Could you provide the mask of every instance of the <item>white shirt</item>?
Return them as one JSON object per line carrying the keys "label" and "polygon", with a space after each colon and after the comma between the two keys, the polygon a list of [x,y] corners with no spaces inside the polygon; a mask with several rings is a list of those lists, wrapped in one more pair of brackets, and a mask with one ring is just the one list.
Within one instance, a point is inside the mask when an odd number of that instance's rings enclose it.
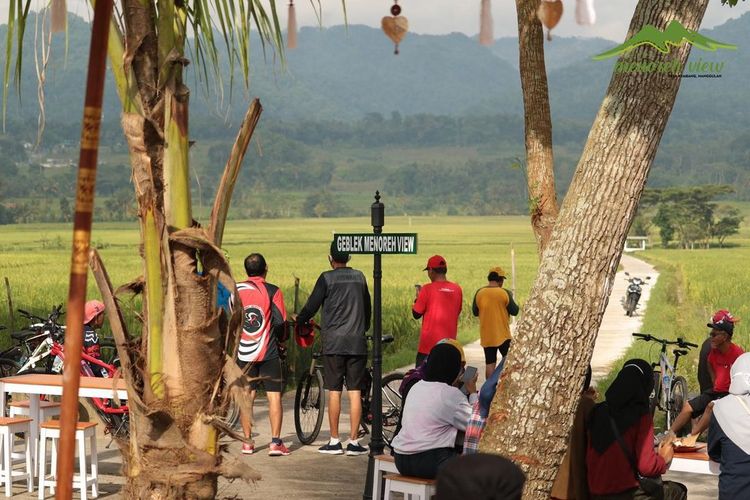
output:
{"label": "white shirt", "polygon": [[472,411],[472,406],[478,397],[476,393],[467,398],[459,389],[441,382],[430,382],[422,380],[416,383],[409,392],[403,412],[402,421],[402,428],[392,443],[395,452],[401,454],[414,454],[438,448],[451,448],[455,446],[457,432],[466,430]]}

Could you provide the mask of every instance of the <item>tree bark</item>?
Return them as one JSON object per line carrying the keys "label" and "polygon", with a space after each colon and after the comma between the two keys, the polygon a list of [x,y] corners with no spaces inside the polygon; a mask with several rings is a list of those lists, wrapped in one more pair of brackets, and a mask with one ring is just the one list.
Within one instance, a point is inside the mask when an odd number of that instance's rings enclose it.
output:
{"label": "tree bark", "polygon": [[551,114],[544,53],[544,39],[543,28],[536,14],[541,0],[516,0],[518,23],[519,55],[519,67],[524,105],[525,139],[528,194],[532,228],[537,241],[538,253],[541,256],[548,242],[558,214],[558,207],[555,188]]}
{"label": "tree bark", "polygon": [[[612,286],[626,236],[645,185],[647,176],[679,89],[680,78],[660,73],[614,73],[546,249],[502,376],[481,442],[481,450],[509,455],[527,474],[525,498],[547,498],[566,446],[586,368],[590,361],[596,337]],[[628,34],[629,38],[647,23],[663,30],[672,19],[678,19],[687,29],[698,30],[708,0],[673,0],[657,5],[648,0],[641,0],[637,5]],[[644,45],[626,54],[627,59],[637,61],[679,59],[681,72],[689,53],[689,45],[684,45],[665,56]]]}

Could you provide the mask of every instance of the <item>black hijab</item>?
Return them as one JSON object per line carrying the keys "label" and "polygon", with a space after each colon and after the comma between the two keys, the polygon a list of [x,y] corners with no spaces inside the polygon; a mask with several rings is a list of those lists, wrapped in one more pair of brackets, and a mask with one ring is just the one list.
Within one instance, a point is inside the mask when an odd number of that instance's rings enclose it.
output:
{"label": "black hijab", "polygon": [[523,487],[526,479],[521,469],[507,458],[496,455],[480,453],[460,456],[447,461],[438,473],[434,500],[452,500],[464,498],[474,500],[518,500],[522,498]]}
{"label": "black hijab", "polygon": [[654,386],[653,368],[647,361],[640,359],[631,359],[625,363],[615,379],[605,394],[606,401],[595,406],[592,412],[589,426],[592,447],[600,454],[604,453],[617,438],[613,433],[609,417],[614,420],[617,428],[621,435],[640,420],[644,414],[650,413],[649,399]]}
{"label": "black hijab", "polygon": [[461,356],[459,351],[453,345],[446,343],[435,345],[430,352],[426,363],[424,380],[432,382],[442,382],[450,385],[455,381],[459,374],[461,367]]}

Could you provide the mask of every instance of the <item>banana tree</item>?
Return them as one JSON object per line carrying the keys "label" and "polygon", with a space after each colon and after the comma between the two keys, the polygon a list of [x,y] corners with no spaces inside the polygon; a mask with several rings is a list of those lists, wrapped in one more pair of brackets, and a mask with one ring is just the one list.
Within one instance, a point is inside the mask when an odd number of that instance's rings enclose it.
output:
{"label": "banana tree", "polygon": [[[245,379],[232,360],[242,313],[238,310],[228,319],[216,307],[218,282],[232,290],[236,287],[220,247],[229,204],[242,159],[263,108],[256,99],[250,103],[217,190],[210,221],[206,229],[192,218],[189,176],[189,90],[183,80],[189,59],[195,61],[202,80],[222,84],[221,46],[226,53],[230,76],[239,71],[246,86],[249,82],[251,25],[257,31],[261,44],[280,50],[282,43],[275,2],[256,0],[116,0],[110,28],[108,54],[122,108],[121,123],[128,144],[141,234],[142,275],[123,289],[142,293],[142,332],[127,332],[103,263],[94,252],[89,263],[105,300],[128,388],[131,424],[129,442],[120,443],[127,482],[123,493],[130,498],[215,498],[218,475],[255,479],[258,475],[239,464],[222,460],[218,443],[219,432],[233,432],[221,423],[231,399],[246,405]],[[4,80],[3,104],[7,100],[14,49],[16,81],[20,73],[24,29],[30,10],[30,0],[10,0]],[[53,11],[65,0],[52,0]]]}

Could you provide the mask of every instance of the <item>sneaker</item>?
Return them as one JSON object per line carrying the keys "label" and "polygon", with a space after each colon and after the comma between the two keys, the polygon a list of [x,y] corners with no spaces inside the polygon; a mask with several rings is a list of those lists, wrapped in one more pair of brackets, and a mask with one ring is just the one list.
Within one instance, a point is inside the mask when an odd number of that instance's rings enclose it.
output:
{"label": "sneaker", "polygon": [[318,449],[319,453],[335,455],[340,455],[344,453],[343,448],[341,442],[337,443],[338,444],[333,445],[329,442],[323,446]]}
{"label": "sneaker", "polygon": [[355,456],[367,454],[369,452],[369,448],[356,443],[349,442],[347,446],[346,451],[346,456]]}
{"label": "sneaker", "polygon": [[291,453],[289,449],[283,443],[278,444],[271,442],[269,448],[268,456],[287,456]]}
{"label": "sneaker", "polygon": [[244,443],[242,444],[242,448],[241,450],[242,454],[253,454],[254,452],[254,444],[250,443]]}

